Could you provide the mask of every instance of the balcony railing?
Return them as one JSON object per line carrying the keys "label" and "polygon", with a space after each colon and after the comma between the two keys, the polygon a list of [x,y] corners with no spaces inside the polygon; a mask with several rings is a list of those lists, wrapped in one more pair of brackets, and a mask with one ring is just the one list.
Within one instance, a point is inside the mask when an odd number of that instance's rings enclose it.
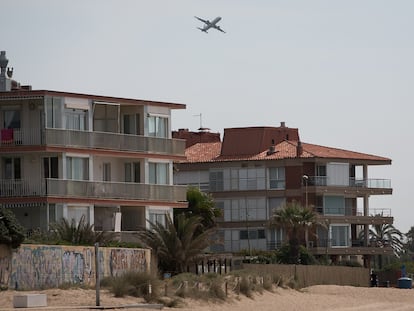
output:
{"label": "balcony railing", "polygon": [[387,241],[384,242],[380,241],[376,241],[372,240],[367,243],[364,240],[360,239],[345,239],[341,240],[325,239],[319,239],[315,245],[315,243],[311,243],[312,248],[313,247],[329,247],[327,248],[336,247],[374,247],[378,248],[387,247],[391,244]]}
{"label": "balcony railing", "polygon": [[47,196],[51,196],[73,198],[90,198],[140,200],[149,200],[175,202],[182,202],[186,201],[186,186],[158,185],[154,185],[133,183],[113,182],[83,181],[55,179],[44,179],[42,180],[0,180],[0,197],[24,197]]}
{"label": "balcony railing", "polygon": [[339,182],[332,180],[326,176],[310,176],[308,182],[308,186],[337,186],[350,187],[373,188],[387,189],[391,188],[391,180],[387,179],[364,179],[350,178],[344,182]]}
{"label": "balcony railing", "polygon": [[[350,207],[326,207],[319,206],[315,207],[316,212],[321,215],[336,216],[364,216],[364,212],[362,208],[357,208],[357,209]],[[376,216],[391,217],[391,209],[389,208],[370,208],[367,215],[365,216]]]}
{"label": "balcony railing", "polygon": [[106,149],[112,150],[167,154],[176,155],[184,155],[185,147],[185,141],[176,139],[169,139],[116,133],[80,131],[63,129],[55,129],[49,128],[44,130],[38,129],[9,129],[6,131],[2,131],[2,136],[0,142],[0,146],[21,145],[38,145],[59,146],[79,148]]}

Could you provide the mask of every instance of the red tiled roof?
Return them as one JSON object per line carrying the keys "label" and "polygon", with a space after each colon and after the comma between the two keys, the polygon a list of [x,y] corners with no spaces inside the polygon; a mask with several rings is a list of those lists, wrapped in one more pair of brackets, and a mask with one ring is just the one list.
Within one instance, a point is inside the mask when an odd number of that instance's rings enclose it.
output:
{"label": "red tiled roof", "polygon": [[202,162],[209,162],[213,161],[220,155],[221,149],[221,142],[214,142],[212,143],[198,143],[186,149],[185,154],[187,158],[187,162],[193,163]]}
{"label": "red tiled roof", "polygon": [[[221,156],[221,142],[209,143],[199,143],[187,148],[185,154],[187,158],[187,163],[213,162],[234,161],[270,160],[297,158],[297,141],[283,141],[275,146],[275,152],[268,154],[268,150],[265,150],[258,154],[244,155],[237,155]],[[303,151],[299,158],[326,158],[337,159],[360,160],[370,161],[391,162],[391,159],[383,157],[362,153],[346,150],[305,143],[302,143]]]}

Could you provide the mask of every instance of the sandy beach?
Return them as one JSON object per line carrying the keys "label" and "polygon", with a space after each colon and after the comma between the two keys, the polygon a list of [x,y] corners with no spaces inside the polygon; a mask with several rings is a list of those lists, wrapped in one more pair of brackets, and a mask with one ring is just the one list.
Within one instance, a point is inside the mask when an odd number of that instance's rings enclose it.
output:
{"label": "sandy beach", "polygon": [[[285,310],[302,311],[337,310],[341,311],[350,310],[366,311],[371,310],[414,310],[414,290],[410,289],[386,288],[370,288],[328,285],[318,285],[299,290],[275,288],[273,292],[264,291],[262,294],[256,293],[253,298],[248,298],[242,295],[233,295],[225,302],[210,302],[185,299],[185,306],[178,308],[170,308],[164,307],[163,310],[200,311],[214,310],[221,311],[247,311],[258,310],[262,311]],[[62,290],[58,288],[35,292],[47,294],[48,308],[31,308],[27,310],[88,310],[96,305],[95,290],[76,289]],[[107,309],[144,310],[155,310],[152,308],[146,308],[142,306],[143,300],[133,297],[116,298],[106,290],[101,290],[101,306]],[[13,310],[13,296],[23,292],[3,291],[0,295],[0,310]],[[132,307],[138,303],[139,307]]]}

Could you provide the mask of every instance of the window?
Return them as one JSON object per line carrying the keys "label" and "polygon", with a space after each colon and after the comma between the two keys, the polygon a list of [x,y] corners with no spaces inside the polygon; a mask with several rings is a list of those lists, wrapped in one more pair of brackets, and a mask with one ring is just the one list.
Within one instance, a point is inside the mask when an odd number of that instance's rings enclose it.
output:
{"label": "window", "polygon": [[331,233],[332,247],[345,246],[349,246],[349,226],[332,225],[331,228]]}
{"label": "window", "polygon": [[132,162],[130,163],[125,163],[124,167],[125,169],[125,182],[129,182],[140,183],[140,163],[138,162]]}
{"label": "window", "polygon": [[85,223],[89,223],[89,209],[88,207],[74,206],[68,206],[68,208],[67,213],[69,222],[72,222],[70,221],[74,220],[76,225],[78,224],[82,217],[84,217],[84,219]]}
{"label": "window", "polygon": [[20,158],[3,158],[3,173],[4,179],[21,179],[21,162]]}
{"label": "window", "polygon": [[111,181],[111,163],[103,163],[103,181]]}
{"label": "window", "polygon": [[283,167],[275,167],[273,168],[269,168],[269,188],[272,189],[285,189],[285,168]]}
{"label": "window", "polygon": [[324,215],[345,215],[345,200],[343,196],[324,196]]}
{"label": "window", "polygon": [[166,138],[168,137],[167,132],[168,134],[168,119],[164,117],[156,116],[149,116],[148,119],[148,131],[149,136],[154,137]]}
{"label": "window", "polygon": [[21,127],[20,110],[5,110],[4,113],[4,128],[7,129],[17,129]]}
{"label": "window", "polygon": [[316,168],[316,175],[319,176],[327,176],[327,174],[326,165],[317,165]]}
{"label": "window", "polygon": [[119,105],[115,104],[96,104],[96,102],[94,106],[93,125],[93,131],[109,132],[113,132],[115,133],[119,132],[118,120],[119,116]]}
{"label": "window", "polygon": [[210,191],[223,191],[224,185],[223,171],[213,171],[209,173],[210,187]]}
{"label": "window", "polygon": [[165,227],[166,223],[166,212],[156,211],[150,211],[149,216],[149,221],[153,224],[159,224]]}
{"label": "window", "polygon": [[250,230],[240,230],[240,240],[255,239],[265,239],[265,230],[263,229],[252,229]]}
{"label": "window", "polygon": [[61,114],[62,104],[62,99],[58,97],[47,97],[46,100],[46,127],[49,128],[60,128],[61,126],[61,118],[62,112]]}
{"label": "window", "polygon": [[316,168],[316,174],[315,181],[314,181],[316,186],[326,186],[327,182],[327,172],[326,165],[317,165]]}
{"label": "window", "polygon": [[65,111],[66,123],[66,129],[77,130],[83,131],[88,128],[87,127],[87,111],[78,109],[68,109]]}
{"label": "window", "polygon": [[139,135],[140,133],[140,115],[138,114],[130,114],[128,115],[124,115],[123,118],[123,133],[128,134]]}
{"label": "window", "polygon": [[268,199],[269,209],[269,213],[268,217],[271,217],[276,210],[280,209],[284,206],[286,202],[285,198],[273,197],[272,197]]}
{"label": "window", "polygon": [[243,221],[250,220],[248,221],[261,220],[267,220],[266,211],[266,198],[244,198],[242,199],[231,199],[223,200],[222,203],[224,207],[224,221]]}
{"label": "window", "polygon": [[68,157],[66,158],[67,178],[69,180],[89,180],[89,158],[72,157]]}
{"label": "window", "polygon": [[169,164],[167,163],[157,163],[151,162],[153,163],[149,163],[149,183],[152,184],[165,184],[163,185],[169,184],[169,173],[168,175],[169,168]]}
{"label": "window", "polygon": [[43,160],[44,178],[58,178],[58,157],[44,157]]}

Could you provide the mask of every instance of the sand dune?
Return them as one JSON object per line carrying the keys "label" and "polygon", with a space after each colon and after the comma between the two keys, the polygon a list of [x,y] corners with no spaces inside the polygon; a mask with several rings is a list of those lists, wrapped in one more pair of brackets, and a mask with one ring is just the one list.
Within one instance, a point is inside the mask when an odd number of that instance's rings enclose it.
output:
{"label": "sand dune", "polygon": [[[366,288],[346,286],[324,285],[319,285],[297,290],[277,288],[272,292],[265,291],[261,294],[255,294],[252,299],[244,296],[233,295],[225,302],[212,302],[196,301],[188,299],[184,300],[186,305],[180,308],[163,308],[163,310],[192,311],[205,311],[209,310],[224,311],[266,311],[283,310],[302,311],[336,310],[343,311],[356,310],[360,311],[377,310],[414,310],[414,290],[410,289],[386,288]],[[36,292],[47,294],[48,305],[47,310],[63,310],[67,309],[86,310],[96,305],[95,290],[75,289],[66,290],[54,289]],[[101,290],[101,307],[116,307],[129,306],[127,310],[154,310],[149,308],[137,307],[131,307],[131,305],[142,304],[143,300],[132,297],[116,298],[106,290]],[[3,291],[0,295],[0,310],[13,310],[13,296],[23,292]],[[30,308],[31,311],[40,310],[45,310],[45,308],[41,309]]]}

